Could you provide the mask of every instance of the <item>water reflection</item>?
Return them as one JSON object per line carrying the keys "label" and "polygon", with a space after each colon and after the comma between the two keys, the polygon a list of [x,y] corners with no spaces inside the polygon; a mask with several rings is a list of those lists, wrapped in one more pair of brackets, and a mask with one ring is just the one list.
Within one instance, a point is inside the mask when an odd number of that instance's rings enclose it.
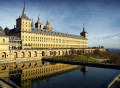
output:
{"label": "water reflection", "polygon": [[62,64],[58,63],[54,63],[44,62],[44,63],[41,61],[33,61],[31,62],[26,62],[18,63],[8,64],[4,64],[0,66],[0,77],[5,79],[9,81],[9,80],[15,84],[21,87],[22,88],[31,88],[33,83],[35,82],[37,87],[40,87],[41,82],[44,80],[46,80],[47,84],[48,86],[51,78],[52,77],[54,77],[64,73],[66,73],[76,69],[80,69],[83,73],[84,75],[86,71],[87,73],[88,68],[86,67],[76,65]]}
{"label": "water reflection", "polygon": [[88,72],[88,66],[83,66],[80,71],[84,72],[83,73],[84,79],[85,81],[85,77],[87,70]]}

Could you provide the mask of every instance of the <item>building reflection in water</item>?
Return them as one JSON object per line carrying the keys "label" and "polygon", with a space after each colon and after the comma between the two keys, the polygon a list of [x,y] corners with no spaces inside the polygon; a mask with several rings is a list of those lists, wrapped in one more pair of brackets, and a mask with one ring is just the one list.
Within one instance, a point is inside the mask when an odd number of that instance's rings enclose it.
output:
{"label": "building reflection in water", "polygon": [[81,70],[83,73],[89,69],[85,67],[77,65],[62,64],[60,63],[52,63],[46,62],[42,63],[42,61],[33,61],[31,62],[26,62],[18,63],[6,64],[0,65],[0,77],[3,78],[4,78],[4,79],[9,81],[9,80],[15,84],[23,88],[31,88],[33,82],[37,80],[37,86],[40,87],[40,85],[42,81],[42,80],[46,79],[48,85],[49,85],[50,79],[50,78],[61,74],[66,73],[73,70],[77,69],[81,69]]}

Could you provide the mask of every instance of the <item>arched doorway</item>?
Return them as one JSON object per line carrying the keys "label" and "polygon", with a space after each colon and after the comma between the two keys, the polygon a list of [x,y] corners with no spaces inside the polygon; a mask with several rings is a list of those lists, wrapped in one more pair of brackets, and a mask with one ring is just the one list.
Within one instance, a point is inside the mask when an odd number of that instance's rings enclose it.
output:
{"label": "arched doorway", "polygon": [[62,51],[62,55],[64,55],[64,51]]}
{"label": "arched doorway", "polygon": [[77,52],[78,56],[80,53],[80,51],[78,49]]}
{"label": "arched doorway", "polygon": [[35,50],[34,57],[37,57],[37,52]]}
{"label": "arched doorway", "polygon": [[28,55],[28,57],[31,57],[31,52],[29,52]]}
{"label": "arched doorway", "polygon": [[71,53],[71,51],[69,51],[69,56]]}
{"label": "arched doorway", "polygon": [[82,50],[80,50],[80,56],[82,54]]}
{"label": "arched doorway", "polygon": [[45,52],[43,50],[42,52],[42,56],[45,56]]}
{"label": "arched doorway", "polygon": [[67,50],[66,52],[66,56],[68,54]]}
{"label": "arched doorway", "polygon": [[17,58],[18,56],[17,52],[14,52],[14,58]]}
{"label": "arched doorway", "polygon": [[53,54],[51,53],[53,52],[49,51],[50,52],[50,56]]}
{"label": "arched doorway", "polygon": [[22,51],[22,56],[20,57],[24,58],[25,57],[25,53],[23,52]]}
{"label": "arched doorway", "polygon": [[58,55],[60,55],[60,51],[58,51]]}
{"label": "arched doorway", "polygon": [[6,53],[4,52],[2,52],[2,58],[6,58]]}
{"label": "arched doorway", "polygon": [[54,57],[56,55],[56,51],[54,51]]}

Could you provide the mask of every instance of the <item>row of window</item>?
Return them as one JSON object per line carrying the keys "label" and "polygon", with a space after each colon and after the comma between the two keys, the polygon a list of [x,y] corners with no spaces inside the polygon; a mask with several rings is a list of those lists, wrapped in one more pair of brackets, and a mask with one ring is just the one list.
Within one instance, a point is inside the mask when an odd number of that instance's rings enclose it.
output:
{"label": "row of window", "polygon": [[62,39],[48,38],[38,37],[34,37],[30,36],[32,37],[28,36],[26,36],[24,37],[23,35],[23,41],[32,41],[45,42],[51,42],[56,43],[54,42],[59,43],[66,43],[79,44],[87,44],[87,42],[82,41],[68,40]]}
{"label": "row of window", "polygon": [[26,73],[22,75],[23,77],[26,76],[26,77],[34,74],[44,73],[47,72],[61,69],[62,68],[68,67],[69,66],[59,65],[61,66],[56,66],[55,68],[55,66],[47,68],[42,68],[34,70],[24,72]]}
{"label": "row of window", "polygon": [[73,47],[74,49],[74,47],[78,48],[76,47],[81,48],[85,48],[86,47],[87,48],[89,46],[85,45],[67,45],[55,44],[33,44],[35,43],[28,44],[30,43],[26,44],[28,43],[24,44],[24,46],[29,47],[36,48],[34,47],[39,48],[49,47],[47,48],[53,47],[51,48],[56,47],[62,47],[69,48]]}

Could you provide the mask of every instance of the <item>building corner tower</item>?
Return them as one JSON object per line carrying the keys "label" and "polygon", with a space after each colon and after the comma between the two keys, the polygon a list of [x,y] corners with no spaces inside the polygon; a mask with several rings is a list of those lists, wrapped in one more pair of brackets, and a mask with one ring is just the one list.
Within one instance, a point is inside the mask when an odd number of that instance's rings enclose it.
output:
{"label": "building corner tower", "polygon": [[79,34],[82,36],[86,39],[88,40],[88,34],[85,30],[85,27],[83,23],[83,31]]}

